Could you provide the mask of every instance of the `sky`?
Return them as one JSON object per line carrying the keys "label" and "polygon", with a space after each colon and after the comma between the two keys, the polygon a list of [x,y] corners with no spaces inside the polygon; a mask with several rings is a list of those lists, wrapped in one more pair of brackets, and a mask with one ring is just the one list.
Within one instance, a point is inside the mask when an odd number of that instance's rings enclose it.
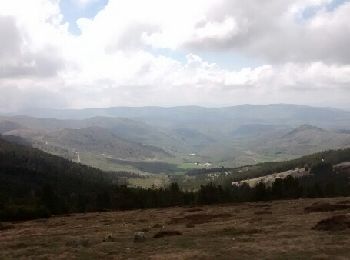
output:
{"label": "sky", "polygon": [[243,104],[264,104],[285,103],[350,109],[350,1],[341,0],[193,0],[27,0],[0,0],[0,112],[18,111],[32,107],[51,108],[73,108],[127,106],[168,106],[197,105],[210,107],[229,106]]}

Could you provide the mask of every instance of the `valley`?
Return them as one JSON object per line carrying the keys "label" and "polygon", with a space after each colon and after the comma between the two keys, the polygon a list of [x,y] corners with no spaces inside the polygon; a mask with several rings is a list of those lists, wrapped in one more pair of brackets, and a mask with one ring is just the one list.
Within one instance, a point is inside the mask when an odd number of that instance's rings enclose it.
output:
{"label": "valley", "polygon": [[99,109],[67,110],[28,110],[21,116],[4,115],[0,117],[0,132],[5,138],[27,143],[46,152],[110,172],[128,172],[142,176],[139,180],[130,179],[130,185],[140,185],[144,187],[169,183],[173,176],[183,175],[192,169],[233,168],[265,162],[282,161],[325,150],[350,147],[350,112],[335,109],[290,105],[247,106],[249,105],[223,108],[183,107],[164,108],[156,107],[130,108],[126,107]]}
{"label": "valley", "polygon": [[266,259],[293,258],[324,258],[341,259],[346,258],[350,249],[349,233],[350,223],[349,179],[350,169],[349,131],[336,124],[329,128],[304,123],[299,125],[263,124],[242,125],[224,130],[219,126],[197,129],[163,126],[122,118],[52,119],[23,116],[15,117],[1,117],[0,161],[0,258],[8,259],[29,258],[60,259],[85,258],[122,259],[222,259],[233,258]]}
{"label": "valley", "polygon": [[280,260],[327,259],[342,260],[350,258],[350,0],[268,0],[211,0],[201,1],[147,0],[0,0],[0,260],[113,259],[190,260],[263,259]]}

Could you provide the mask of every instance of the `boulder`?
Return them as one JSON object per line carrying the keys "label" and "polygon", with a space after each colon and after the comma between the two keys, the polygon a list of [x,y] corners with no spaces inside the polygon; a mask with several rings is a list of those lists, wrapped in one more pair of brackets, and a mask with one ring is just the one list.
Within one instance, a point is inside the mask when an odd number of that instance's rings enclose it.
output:
{"label": "boulder", "polygon": [[134,235],[134,242],[144,242],[146,239],[145,232],[135,232]]}
{"label": "boulder", "polygon": [[115,240],[112,234],[110,234],[112,233],[108,234],[104,237],[103,242],[114,242]]}

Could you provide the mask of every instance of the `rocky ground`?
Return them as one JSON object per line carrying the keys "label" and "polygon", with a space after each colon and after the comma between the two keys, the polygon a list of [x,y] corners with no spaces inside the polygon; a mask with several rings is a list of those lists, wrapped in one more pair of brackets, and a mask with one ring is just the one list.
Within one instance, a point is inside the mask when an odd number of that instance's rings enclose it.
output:
{"label": "rocky ground", "polygon": [[177,207],[173,208],[138,210],[131,211],[76,214],[16,223],[0,223],[0,259],[164,259],[313,259],[350,259],[350,198],[333,198],[331,199],[306,199],[253,203],[247,203],[186,208]]}

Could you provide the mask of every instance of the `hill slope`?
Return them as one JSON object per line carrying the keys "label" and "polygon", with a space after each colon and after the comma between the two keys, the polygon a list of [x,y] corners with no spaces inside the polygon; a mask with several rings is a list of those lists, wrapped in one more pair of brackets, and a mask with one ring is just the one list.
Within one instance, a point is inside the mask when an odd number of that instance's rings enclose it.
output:
{"label": "hill slope", "polygon": [[0,138],[0,218],[5,219],[10,219],[34,217],[45,215],[48,209],[52,213],[73,210],[94,208],[96,192],[102,191],[109,186],[114,179],[113,174],[109,174],[87,166],[72,162],[57,156],[51,155],[30,147],[10,143]]}
{"label": "hill slope", "polygon": [[50,133],[43,137],[43,141],[65,148],[69,148],[78,151],[109,154],[114,157],[125,159],[153,159],[159,157],[159,158],[169,156],[166,152],[161,149],[156,147],[143,145],[138,143],[122,139],[109,130],[99,127],[88,127],[90,128],[74,129],[65,129]]}
{"label": "hill slope", "polygon": [[[13,122],[15,129],[4,134],[21,136],[45,151],[78,161],[77,152],[83,152],[80,157],[81,161],[105,170],[137,170],[133,165],[118,161],[120,159],[132,161],[137,163],[152,160],[175,164],[185,168],[197,168],[196,163],[205,164],[209,163],[217,167],[234,167],[266,161],[279,161],[298,157],[307,154],[329,149],[345,148],[349,146],[350,112],[335,109],[290,105],[271,105],[261,106],[244,105],[235,107],[213,108],[206,108],[193,106],[164,108],[158,107],[144,107],[136,108],[125,107],[73,110],[43,110],[23,111],[29,114],[40,116],[54,116],[67,119],[41,118],[34,118],[26,116],[2,117],[8,122]],[[18,129],[17,124],[23,127]]]}
{"label": "hill slope", "polygon": [[296,157],[320,151],[350,147],[350,134],[344,133],[340,133],[334,130],[329,130],[309,125],[302,125],[291,130],[284,130],[277,133],[276,132],[259,140],[256,140],[253,144],[257,152],[268,154],[268,153],[277,155],[281,154],[288,155],[292,157]]}
{"label": "hill slope", "polygon": [[[1,231],[0,258],[5,259],[47,258],[56,259],[63,255],[67,259],[131,259],[181,259],[185,260],[200,259],[261,259],[262,251],[265,259],[310,259],[314,258],[329,259],[349,259],[350,235],[349,228],[342,231],[320,231],[312,229],[317,223],[332,216],[346,214],[346,209],[330,212],[307,213],[304,209],[314,205],[335,205],[344,204],[344,198],[337,198],[325,199],[310,199],[284,200],[253,203],[237,203],[226,205],[216,205],[191,208],[174,207],[156,210],[152,209],[132,211],[77,214],[52,218],[45,221],[31,221],[13,224],[10,229]],[[145,230],[145,241],[141,243],[133,243],[133,237],[135,230]],[[169,237],[153,238],[154,234],[164,231],[177,231],[178,235]],[[342,226],[341,222],[334,225],[335,229]]]}

